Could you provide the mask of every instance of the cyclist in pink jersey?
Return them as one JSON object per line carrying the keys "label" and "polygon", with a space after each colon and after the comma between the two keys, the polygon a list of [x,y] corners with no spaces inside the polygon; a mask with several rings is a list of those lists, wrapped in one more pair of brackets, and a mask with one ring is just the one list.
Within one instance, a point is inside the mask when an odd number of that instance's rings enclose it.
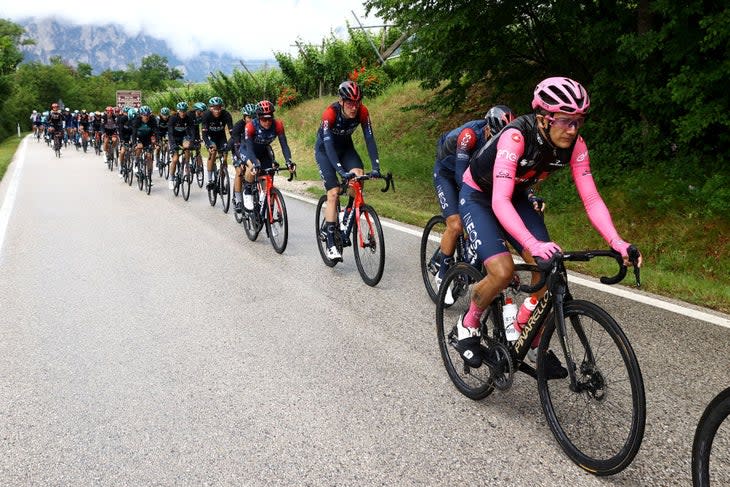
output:
{"label": "cyclist in pink jersey", "polygon": [[[547,178],[552,171],[570,166],[577,190],[592,224],[611,247],[622,255],[627,266],[629,244],[621,238],[614,226],[609,212],[597,190],[592,176],[586,143],[578,134],[590,105],[588,94],[580,83],[565,77],[551,77],[540,82],[535,89],[532,104],[534,113],[519,117],[508,125],[472,157],[464,174],[460,195],[460,213],[463,224],[487,270],[487,276],[475,286],[469,310],[457,322],[458,348],[467,365],[477,367],[482,364],[479,324],[481,314],[512,279],[514,268],[512,257],[506,246],[507,241],[529,262],[534,262],[533,257],[548,259],[561,249],[550,238],[542,218],[529,199],[529,190],[534,184]],[[568,373],[553,353],[547,352],[548,378],[564,378]],[[639,253],[638,266],[643,261]]]}

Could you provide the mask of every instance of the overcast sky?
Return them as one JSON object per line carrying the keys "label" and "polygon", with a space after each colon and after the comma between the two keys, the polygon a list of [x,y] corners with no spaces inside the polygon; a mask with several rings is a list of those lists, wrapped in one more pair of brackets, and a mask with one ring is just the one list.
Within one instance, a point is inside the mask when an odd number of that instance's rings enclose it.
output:
{"label": "overcast sky", "polygon": [[223,52],[245,59],[273,58],[273,51],[296,53],[296,48],[289,46],[299,39],[305,42],[318,43],[332,31],[344,26],[346,22],[356,26],[351,10],[367,25],[380,24],[379,20],[373,17],[365,20],[363,0],[220,0],[193,2],[194,8],[187,8],[188,3],[172,2],[162,0],[126,0],[119,2],[104,3],[76,0],[9,0],[0,5],[0,18],[8,18],[16,21],[26,17],[54,16],[76,24],[96,24],[121,23],[130,34],[137,34],[140,30],[149,35],[167,40],[170,47],[183,60],[203,50]]}

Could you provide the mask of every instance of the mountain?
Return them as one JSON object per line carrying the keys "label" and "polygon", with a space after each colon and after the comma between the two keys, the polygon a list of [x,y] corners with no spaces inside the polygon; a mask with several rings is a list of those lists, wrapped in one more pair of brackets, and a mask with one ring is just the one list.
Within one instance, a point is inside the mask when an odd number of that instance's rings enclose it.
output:
{"label": "mountain", "polygon": [[[107,69],[116,70],[125,70],[130,62],[139,67],[143,57],[154,54],[166,57],[170,67],[180,69],[184,74],[186,80],[194,82],[205,81],[210,72],[221,71],[225,73],[231,73],[235,67],[240,67],[239,59],[226,54],[203,52],[190,59],[182,60],[176,56],[165,41],[141,33],[135,36],[128,35],[121,26],[116,24],[99,25],[73,25],[50,18],[38,19],[30,18],[16,22],[25,29],[27,37],[35,40],[35,45],[23,46],[24,60],[48,63],[51,57],[58,56],[75,67],[79,63],[86,63],[92,66],[94,74],[98,74]],[[245,60],[247,68],[254,70],[264,66],[276,66],[275,59]]]}

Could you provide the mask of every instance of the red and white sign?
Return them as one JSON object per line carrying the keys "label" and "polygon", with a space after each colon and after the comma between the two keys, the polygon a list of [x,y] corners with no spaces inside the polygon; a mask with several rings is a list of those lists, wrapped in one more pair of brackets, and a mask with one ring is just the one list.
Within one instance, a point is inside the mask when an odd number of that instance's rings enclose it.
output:
{"label": "red and white sign", "polygon": [[116,90],[116,104],[120,109],[126,106],[135,108],[139,109],[141,105],[141,90]]}

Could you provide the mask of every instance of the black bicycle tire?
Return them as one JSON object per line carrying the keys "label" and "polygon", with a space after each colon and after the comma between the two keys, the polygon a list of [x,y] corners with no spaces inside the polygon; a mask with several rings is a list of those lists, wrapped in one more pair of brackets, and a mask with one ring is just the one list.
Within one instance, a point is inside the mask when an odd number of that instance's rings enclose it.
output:
{"label": "black bicycle tire", "polygon": [[195,169],[195,171],[198,187],[201,188],[204,186],[204,180],[205,172],[203,169],[202,161],[202,157],[199,153],[193,158],[193,162]]}
{"label": "black bicycle tire", "polygon": [[218,172],[214,169],[214,176],[212,180],[216,185],[211,188],[207,188],[207,193],[210,206],[214,207],[216,204],[218,196]]}
{"label": "black bicycle tire", "polygon": [[428,263],[433,256],[426,256],[430,234],[434,227],[438,224],[446,225],[446,219],[441,215],[434,215],[427,223],[422,234],[419,255],[420,265],[422,277],[427,293],[432,301],[436,304],[438,297],[438,292],[432,284],[430,278],[431,274],[428,270]]}
{"label": "black bicycle tire", "polygon": [[149,168],[146,169],[145,190],[147,195],[150,195],[151,191],[152,183],[151,184],[152,179],[153,169]]}
{"label": "black bicycle tire", "polygon": [[[537,381],[541,405],[550,429],[563,450],[572,461],[585,470],[597,476],[613,475],[625,469],[633,460],[640,448],[644,434],[646,418],[646,400],[642,374],[635,354],[628,339],[614,319],[604,310],[593,303],[581,300],[572,300],[564,304],[564,313],[566,326],[576,327],[570,317],[581,314],[589,317],[603,328],[617,346],[627,370],[632,391],[632,418],[628,436],[621,449],[609,459],[596,459],[579,450],[570,439],[560,424],[553,405],[543,365],[543,358],[555,329],[554,310],[548,315],[538,349],[537,372]],[[587,340],[582,329],[580,341]],[[562,350],[553,350],[558,356],[562,356]]]}
{"label": "black bicycle tire", "polygon": [[224,213],[228,213],[230,206],[231,193],[230,188],[230,177],[227,168],[220,171],[220,197]]}
{"label": "black bicycle tire", "polygon": [[359,245],[358,230],[358,226],[353,224],[352,234],[351,238],[356,265],[359,273],[364,282],[368,285],[372,287],[376,286],[382,278],[384,272],[385,260],[385,252],[386,254],[384,234],[381,223],[376,211],[370,205],[363,205],[360,209],[360,216],[366,215],[370,215],[375,233],[375,238],[376,252],[379,252],[377,270],[373,276],[368,275],[362,261],[363,256],[360,252],[364,252],[368,249],[361,249]]}
{"label": "black bicycle tire", "polygon": [[190,165],[188,162],[187,165],[188,171],[186,175],[183,170],[183,175],[181,181],[182,190],[184,201],[188,201],[190,196],[191,190],[192,179],[193,175],[190,172]]}
{"label": "black bicycle tire", "polygon": [[[131,187],[134,180],[135,174],[134,176],[133,162],[131,157],[127,151],[125,159],[126,159],[126,161],[125,166],[126,164],[128,180],[128,185]],[[128,149],[128,151],[130,150],[132,149]]]}
{"label": "black bicycle tire", "polygon": [[[327,203],[327,196],[323,195],[318,202],[315,214],[315,236],[319,252],[324,264],[330,267],[334,267],[339,261],[329,259],[326,255],[327,245],[326,240],[323,242],[320,236],[324,222],[323,206]],[[339,227],[339,220],[337,224]]]}
{"label": "black bicycle tire", "polygon": [[272,229],[272,224],[269,222],[271,217],[267,209],[266,216],[267,216],[266,221],[267,229],[271,243],[274,249],[278,254],[282,254],[286,248],[288,240],[288,215],[285,201],[282,194],[278,188],[271,188],[270,195],[270,204],[270,208],[276,209],[278,201],[280,209],[280,217],[282,222],[279,235],[283,235],[279,243],[274,236]]}
{"label": "black bicycle tire", "polygon": [[717,431],[730,414],[730,386],[728,388],[720,392],[708,405],[704,411],[698,423],[693,441],[692,452],[692,475],[693,487],[710,487],[710,461],[713,442]]}
{"label": "black bicycle tire", "polygon": [[[478,282],[484,277],[478,270],[471,266],[463,263],[458,263],[449,269],[444,277],[442,289],[440,289],[436,305],[436,326],[439,349],[444,366],[451,381],[460,393],[473,400],[481,400],[490,395],[495,390],[492,382],[485,383],[480,387],[472,387],[463,380],[457,368],[461,366],[464,370],[471,370],[464,366],[463,360],[460,356],[454,360],[449,353],[449,348],[453,348],[446,333],[447,327],[450,331],[454,325],[444,323],[444,310],[450,308],[444,302],[446,291],[458,276],[466,276],[467,280]],[[481,367],[488,367],[484,363]]]}
{"label": "black bicycle tire", "polygon": [[138,187],[141,192],[144,188],[146,168],[145,165],[146,163],[143,156],[136,158],[137,162],[137,168],[135,172],[138,182]]}

